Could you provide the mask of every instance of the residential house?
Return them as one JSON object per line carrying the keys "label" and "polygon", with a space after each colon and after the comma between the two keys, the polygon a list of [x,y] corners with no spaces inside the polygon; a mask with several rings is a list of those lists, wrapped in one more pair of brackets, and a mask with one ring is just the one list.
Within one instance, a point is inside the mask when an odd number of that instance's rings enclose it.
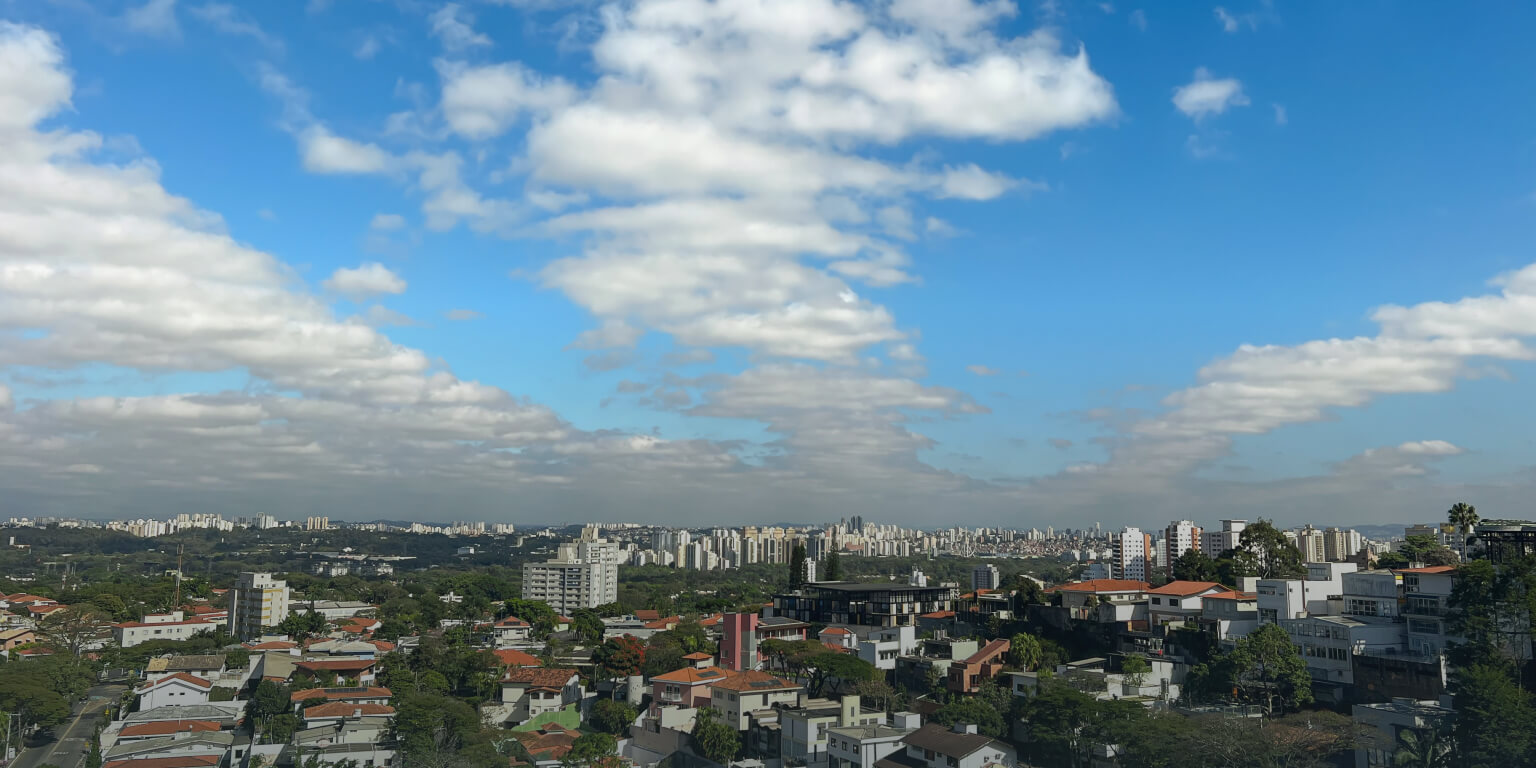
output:
{"label": "residential house", "polygon": [[170,766],[190,768],[214,768],[232,764],[239,765],[245,750],[249,748],[249,738],[233,731],[220,730],[166,736],[118,743],[104,751],[104,766],[111,768],[128,768]]}
{"label": "residential house", "polygon": [[1234,647],[1236,641],[1258,627],[1258,601],[1256,593],[1231,591],[1207,595],[1202,598],[1200,614],[1198,620],[1200,626],[1215,637],[1219,646],[1225,649]]}
{"label": "residential house", "polygon": [[734,675],[735,671],[712,666],[702,667],[689,666],[670,672],[653,676],[651,680],[653,705],[692,708],[710,705],[711,693],[710,685]]}
{"label": "residential house", "polygon": [[1122,623],[1147,619],[1147,591],[1151,588],[1148,582],[1137,580],[1115,579],[1101,579],[1063,584],[1054,590],[1061,596],[1061,605],[1066,608],[1070,619],[1106,623]]}
{"label": "residential house", "polygon": [[975,725],[959,724],[950,729],[937,724],[927,724],[902,738],[904,750],[875,763],[876,768],[986,768],[990,766],[1011,766],[1016,764],[1016,752],[1012,747],[1003,742],[978,734]]}
{"label": "residential house", "polygon": [[917,648],[918,644],[915,626],[903,625],[869,630],[859,638],[856,647],[859,658],[884,671],[894,670],[899,656],[912,654]]}
{"label": "residential house", "polygon": [[373,658],[357,658],[334,657],[330,658],[307,658],[294,664],[296,676],[315,679],[325,679],[332,676],[339,682],[346,681],[361,686],[370,685],[375,679],[375,669],[377,660]]}
{"label": "residential house", "polygon": [[874,768],[879,761],[904,750],[905,746],[902,739],[920,727],[920,716],[909,712],[898,712],[893,715],[891,724],[858,725],[846,726],[840,724],[827,730],[827,746],[828,768]]}
{"label": "residential house", "polygon": [[1219,583],[1195,581],[1173,581],[1160,587],[1147,590],[1148,600],[1148,620],[1151,627],[1179,626],[1196,623],[1202,611],[1204,597],[1231,591]]}
{"label": "residential house", "polygon": [[568,706],[579,703],[584,693],[577,670],[568,668],[538,668],[511,668],[501,682],[501,702],[509,711],[507,721],[521,723],[548,713],[558,711]]}
{"label": "residential house", "polygon": [[305,603],[301,602],[293,605],[293,611],[312,611],[319,614],[328,620],[333,620],[357,617],[373,617],[378,610],[378,606],[364,602],[358,601],[317,600]]}
{"label": "residential house", "polygon": [[826,766],[829,729],[840,726],[852,727],[882,725],[886,720],[884,711],[861,709],[861,698],[856,695],[847,695],[838,700],[822,699],[806,699],[796,706],[780,707],[779,714],[780,743],[777,756],[789,763],[811,766]]}
{"label": "residential house", "polygon": [[36,642],[38,638],[35,631],[29,628],[18,628],[0,631],[0,655],[6,654],[16,647]]}
{"label": "residential house", "polygon": [[748,730],[748,717],[753,711],[770,709],[776,704],[795,704],[803,690],[799,684],[762,671],[747,670],[710,684],[711,706],[721,714],[723,721],[740,731]]}
{"label": "residential house", "polygon": [[290,694],[290,699],[296,708],[303,709],[314,706],[336,703],[352,705],[384,705],[389,703],[392,696],[391,689],[383,687],[360,687],[340,687],[307,689],[296,691]]}
{"label": "residential house", "polygon": [[504,669],[538,667],[542,665],[539,659],[523,650],[510,649],[498,649],[492,652],[496,657],[500,666]]}
{"label": "residential house", "polygon": [[523,643],[529,641],[531,632],[531,625],[526,621],[518,617],[508,616],[494,623],[490,629],[497,647],[507,647],[515,643]]}
{"label": "residential house", "polygon": [[211,681],[217,681],[224,674],[226,657],[221,654],[169,656],[148,659],[145,669],[145,678],[151,680],[166,676],[182,673]]}
{"label": "residential house", "polygon": [[213,686],[211,681],[184,673],[175,673],[146,683],[135,690],[141,709],[151,709],[156,707],[172,705],[196,705],[209,703],[209,694]]}
{"label": "residential house", "polygon": [[1343,574],[1341,592],[1342,614],[1364,620],[1383,619],[1397,620],[1400,615],[1401,577],[1391,570],[1370,570]]}
{"label": "residential house", "polygon": [[989,642],[974,654],[948,668],[946,688],[953,693],[962,694],[973,694],[979,692],[981,683],[996,676],[1005,665],[1006,655],[1010,648],[1009,639],[998,638]]}
{"label": "residential house", "polygon": [[[172,737],[181,734],[203,733],[224,730],[219,722],[208,720],[171,720],[122,725],[116,732],[112,744],[142,741],[154,738]],[[107,733],[103,731],[103,746],[109,746],[106,741]]]}
{"label": "residential house", "polygon": [[395,712],[393,706],[373,703],[355,703],[343,701],[336,701],[307,707],[301,712],[306,727],[314,727],[324,725],[335,725],[347,720],[362,721],[377,721],[387,726]]}

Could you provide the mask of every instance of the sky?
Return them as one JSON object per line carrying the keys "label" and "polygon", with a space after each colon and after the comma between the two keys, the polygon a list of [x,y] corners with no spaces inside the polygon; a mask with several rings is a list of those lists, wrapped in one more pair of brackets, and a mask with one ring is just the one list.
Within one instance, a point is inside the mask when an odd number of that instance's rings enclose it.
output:
{"label": "sky", "polygon": [[827,521],[850,515],[916,527],[1142,525],[1266,516],[1287,525],[1434,521],[1463,499],[1489,517],[1523,517],[1536,489],[1536,411],[1530,408],[1536,324],[1536,55],[1532,4],[1008,2],[1004,0],[634,0],[604,4],[565,0],[317,0],[282,2],[0,0],[0,516],[162,517],[183,512],[544,523],[602,520],[696,525]]}

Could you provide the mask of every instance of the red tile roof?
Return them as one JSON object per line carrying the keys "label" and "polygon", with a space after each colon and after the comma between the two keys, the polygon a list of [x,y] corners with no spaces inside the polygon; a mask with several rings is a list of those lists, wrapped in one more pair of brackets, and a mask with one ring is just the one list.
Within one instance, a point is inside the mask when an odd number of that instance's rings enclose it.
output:
{"label": "red tile roof", "polygon": [[337,701],[320,705],[310,706],[303,711],[304,719],[327,718],[341,718],[359,716],[393,715],[396,711],[392,706],[367,703],[354,703],[342,701]]}
{"label": "red tile roof", "polygon": [[705,627],[717,626],[723,619],[723,614],[716,614],[711,616],[702,618],[699,621],[700,626]]}
{"label": "red tile roof", "polygon": [[1096,579],[1062,584],[1057,588],[1062,591],[1099,593],[1097,592],[1112,592],[1145,591],[1150,588],[1150,584],[1144,581],[1112,579]]}
{"label": "red tile roof", "polygon": [[392,691],[388,688],[375,686],[363,689],[351,688],[320,688],[300,690],[292,693],[289,699],[293,702],[307,701],[314,699],[325,699],[331,701],[338,701],[350,699],[365,699],[388,698],[392,696]]}
{"label": "red tile roof", "polygon": [[1007,651],[1011,647],[1008,639],[999,638],[989,642],[972,655],[962,662],[968,664],[982,663],[990,660]]}
{"label": "red tile roof", "polygon": [[535,687],[546,687],[563,688],[572,677],[577,675],[576,670],[568,668],[555,668],[530,667],[510,669],[503,679],[504,683],[526,684]]}
{"label": "red tile roof", "polygon": [[1208,600],[1215,599],[1228,600],[1256,600],[1257,594],[1234,591],[1227,591],[1229,592],[1215,593],[1203,596],[1203,599]]}
{"label": "red tile roof", "polygon": [[712,667],[697,668],[692,666],[653,676],[651,680],[655,682],[664,682],[690,684],[707,683],[725,679],[735,674],[732,670],[711,666]]}
{"label": "red tile roof", "polygon": [[495,623],[494,627],[501,628],[525,628],[530,626],[528,622],[520,618],[513,616],[508,616]]}
{"label": "red tile roof", "polygon": [[136,724],[125,726],[120,733],[120,737],[151,737],[162,736],[185,732],[195,732],[216,731],[220,729],[219,723],[213,721],[193,720],[170,720]]}
{"label": "red tile roof", "polygon": [[1183,597],[1193,596],[1206,591],[1214,589],[1222,591],[1228,591],[1226,587],[1216,582],[1192,581],[1174,581],[1162,586],[1148,590],[1148,594],[1169,595]]}
{"label": "red tile roof", "polygon": [[247,647],[252,650],[290,650],[298,647],[297,643],[286,641],[268,641],[254,644],[247,644]]}
{"label": "red tile roof", "polygon": [[373,659],[325,659],[327,660],[302,661],[295,664],[297,668],[312,672],[327,670],[335,672],[346,672],[361,671],[373,668],[377,660]]}
{"label": "red tile roof", "polygon": [[667,629],[681,622],[681,617],[676,615],[647,622],[644,626],[648,629]]}
{"label": "red tile roof", "polygon": [[503,667],[537,667],[542,665],[539,659],[523,651],[515,649],[501,649],[492,651]]}
{"label": "red tile roof", "polygon": [[696,661],[703,660],[709,660],[714,659],[712,655],[701,652],[688,653],[682,658],[685,660],[692,660]]}
{"label": "red tile roof", "polygon": [[223,755],[191,755],[185,756],[154,758],[133,758],[110,760],[103,764],[103,768],[201,768],[217,766],[223,761]]}
{"label": "red tile roof", "polygon": [[920,615],[919,618],[932,619],[939,619],[952,618],[957,614],[951,610],[944,610],[942,611],[936,611]]}
{"label": "red tile roof", "polygon": [[842,627],[829,627],[822,630],[820,634],[825,635],[831,634],[832,635],[849,635],[854,634],[849,630]]}
{"label": "red tile roof", "polygon": [[641,609],[634,612],[635,619],[642,621],[653,621],[662,618],[660,612],[656,610]]}
{"label": "red tile roof", "polygon": [[186,673],[178,672],[147,683],[137,689],[140,693],[145,692],[174,680],[178,680],[203,689],[210,689],[214,683],[205,679]]}
{"label": "red tile roof", "polygon": [[728,677],[718,682],[711,684],[711,688],[721,688],[727,690],[753,692],[765,690],[778,690],[800,688],[798,684],[765,672],[754,670],[748,670]]}
{"label": "red tile roof", "polygon": [[1412,568],[1392,569],[1397,573],[1434,574],[1453,572],[1457,569],[1457,566],[1431,566]]}

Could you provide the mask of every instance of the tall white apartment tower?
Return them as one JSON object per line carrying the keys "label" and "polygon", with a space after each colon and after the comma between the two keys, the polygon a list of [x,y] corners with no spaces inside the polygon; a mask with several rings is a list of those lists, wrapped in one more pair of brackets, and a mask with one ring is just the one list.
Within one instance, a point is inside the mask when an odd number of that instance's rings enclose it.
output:
{"label": "tall white apartment tower", "polygon": [[1191,521],[1183,520],[1170,522],[1164,532],[1163,543],[1164,547],[1162,563],[1169,578],[1173,579],[1173,562],[1189,550],[1203,551],[1202,529]]}
{"label": "tall white apartment tower", "polygon": [[1147,580],[1150,572],[1150,556],[1153,551],[1152,537],[1135,527],[1127,527],[1122,532],[1110,534],[1112,552],[1111,565],[1114,578],[1142,581]]}
{"label": "tall white apartment tower", "polygon": [[622,555],[616,543],[597,539],[561,544],[555,558],[543,563],[524,564],[522,595],[524,599],[544,601],[560,614],[568,616],[580,608],[591,608],[618,601],[618,562]]}
{"label": "tall white apartment tower", "polygon": [[231,634],[242,639],[258,638],[264,629],[278,625],[289,616],[290,609],[290,591],[284,580],[273,579],[271,573],[242,572],[230,593],[228,624]]}

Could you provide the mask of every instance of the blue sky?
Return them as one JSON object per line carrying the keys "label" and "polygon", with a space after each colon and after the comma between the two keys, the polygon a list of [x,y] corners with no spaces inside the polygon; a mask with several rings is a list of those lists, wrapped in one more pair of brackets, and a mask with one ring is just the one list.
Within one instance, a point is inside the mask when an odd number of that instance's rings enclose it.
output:
{"label": "blue sky", "polygon": [[1169,516],[1372,522],[1433,518],[1462,497],[1497,515],[1531,492],[1528,337],[1536,334],[1536,267],[1528,269],[1536,203],[1535,55],[1521,36],[1536,11],[1519,3],[1472,6],[1061,3],[639,0],[617,4],[501,2],[0,2],[0,99],[17,117],[3,123],[13,190],[0,204],[0,303],[0,478],[18,512],[129,515],[202,508],[363,517],[660,520],[826,519],[849,514],[926,525],[941,508],[975,524],[1062,524],[1064,518],[1158,526]]}

